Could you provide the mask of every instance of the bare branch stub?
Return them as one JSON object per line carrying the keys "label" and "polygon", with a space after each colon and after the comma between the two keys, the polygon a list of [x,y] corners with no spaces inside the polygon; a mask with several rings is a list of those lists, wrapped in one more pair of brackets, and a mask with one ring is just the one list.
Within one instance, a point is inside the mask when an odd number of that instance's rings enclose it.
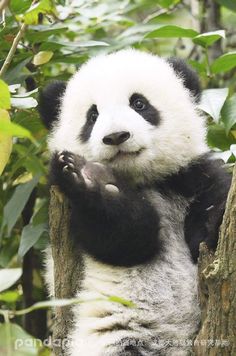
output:
{"label": "bare branch stub", "polygon": [[[66,298],[71,298],[75,296],[80,284],[82,271],[81,257],[71,238],[69,229],[70,219],[70,209],[68,201],[55,185],[51,189],[51,196],[49,212],[50,236],[51,245],[54,264],[55,294],[55,298],[59,299]],[[70,306],[64,307],[56,307],[55,312],[55,318],[53,330],[54,350],[56,356],[64,355],[64,351],[62,346],[66,341],[69,332],[72,325],[72,311]]]}

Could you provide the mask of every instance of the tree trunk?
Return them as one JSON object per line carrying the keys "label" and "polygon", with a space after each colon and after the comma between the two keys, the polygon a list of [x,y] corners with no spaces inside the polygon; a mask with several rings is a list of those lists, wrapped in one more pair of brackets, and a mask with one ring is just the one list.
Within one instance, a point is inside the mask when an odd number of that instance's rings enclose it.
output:
{"label": "tree trunk", "polygon": [[[55,298],[61,299],[74,297],[79,287],[79,284],[82,279],[81,276],[82,271],[81,258],[79,254],[78,249],[74,248],[73,243],[69,235],[70,208],[67,200],[58,189],[55,185],[51,189],[51,197],[49,213],[50,235],[52,255],[54,262]],[[72,313],[70,305],[65,307],[55,307],[55,318],[53,328],[53,349],[56,356],[60,356],[64,355],[68,345],[68,334],[72,325]]]}
{"label": "tree trunk", "polygon": [[[202,17],[201,21],[200,28],[201,33],[214,31],[222,28],[220,18],[220,5],[216,2],[218,1],[210,0],[203,0],[202,3]],[[212,61],[219,57],[222,53],[222,41],[218,39],[213,45],[208,48],[208,53],[210,61]]]}
{"label": "tree trunk", "polygon": [[201,320],[201,328],[195,342],[194,350],[196,356],[235,356],[236,354],[236,260],[236,167],[235,165],[231,188],[229,193],[222,225],[220,231],[218,246],[215,254],[211,254],[207,249],[206,245],[202,244],[200,251],[199,266],[199,294],[202,313]]}

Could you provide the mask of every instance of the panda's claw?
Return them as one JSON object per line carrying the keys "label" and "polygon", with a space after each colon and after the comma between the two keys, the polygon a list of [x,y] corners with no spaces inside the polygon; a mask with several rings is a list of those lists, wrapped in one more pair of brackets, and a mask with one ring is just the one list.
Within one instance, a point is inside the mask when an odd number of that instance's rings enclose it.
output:
{"label": "panda's claw", "polygon": [[63,154],[61,154],[61,156],[60,154],[58,158],[59,162],[64,163],[64,158],[65,158]]}
{"label": "panda's claw", "polygon": [[73,177],[77,182],[79,180],[78,177],[77,173],[73,172],[71,173]]}
{"label": "panda's claw", "polygon": [[68,163],[68,167],[72,170],[76,169],[75,168],[74,164],[72,163]]}
{"label": "panda's claw", "polygon": [[73,163],[74,163],[74,160],[72,156],[68,156],[68,160],[67,158],[68,162]]}
{"label": "panda's claw", "polygon": [[65,165],[62,170],[63,170],[64,173],[68,173],[69,171],[68,167],[69,169],[68,165]]}

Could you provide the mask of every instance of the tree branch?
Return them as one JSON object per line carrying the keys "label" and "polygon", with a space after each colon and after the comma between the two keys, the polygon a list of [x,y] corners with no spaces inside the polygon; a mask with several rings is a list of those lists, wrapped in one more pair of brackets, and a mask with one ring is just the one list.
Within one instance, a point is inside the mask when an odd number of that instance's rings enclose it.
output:
{"label": "tree branch", "polygon": [[[82,279],[82,266],[81,257],[78,250],[74,246],[71,238],[69,232],[70,208],[67,200],[55,185],[51,189],[51,196],[49,212],[50,237],[54,266],[54,280],[56,281],[54,293],[56,298],[71,298],[75,296],[79,288],[80,283]],[[66,347],[66,340],[72,324],[73,318],[71,308],[70,306],[66,307],[55,307],[55,320],[53,328],[54,352],[56,356],[61,356],[65,354],[64,343]]]}
{"label": "tree branch", "polygon": [[[0,71],[0,77],[2,77],[4,75],[11,63],[17,48],[20,41],[22,39],[27,28],[27,26],[26,24],[22,24],[19,31],[14,39],[14,40],[7,56]],[[34,5],[37,1],[38,0],[33,0],[31,6]],[[6,0],[2,0],[5,1],[6,3]],[[0,5],[1,6],[1,2]],[[1,7],[0,8],[1,10]]]}
{"label": "tree branch", "polygon": [[[213,31],[217,30],[221,28],[221,21],[220,6],[216,1],[208,0],[203,0],[202,5],[202,14],[203,14],[201,22],[201,27],[200,29],[202,33],[207,32]],[[209,56],[211,61],[215,60],[217,58],[221,55],[222,55],[222,41],[218,39],[208,50]]]}
{"label": "tree branch", "polygon": [[10,0],[2,0],[0,3],[0,13],[2,13],[8,5]]}
{"label": "tree branch", "polygon": [[14,55],[18,46],[19,43],[21,39],[24,35],[25,31],[27,27],[27,25],[26,24],[22,24],[19,31],[14,39],[14,40],[11,47],[9,52],[6,58],[0,71],[0,77],[4,75],[11,63]]}
{"label": "tree branch", "polygon": [[202,314],[201,319],[201,328],[195,341],[194,354],[197,356],[207,355],[216,356],[236,355],[236,342],[235,331],[236,309],[236,167],[235,165],[231,188],[229,192],[223,222],[220,231],[218,246],[215,254],[210,254],[205,244],[201,245],[199,264],[199,295]]}

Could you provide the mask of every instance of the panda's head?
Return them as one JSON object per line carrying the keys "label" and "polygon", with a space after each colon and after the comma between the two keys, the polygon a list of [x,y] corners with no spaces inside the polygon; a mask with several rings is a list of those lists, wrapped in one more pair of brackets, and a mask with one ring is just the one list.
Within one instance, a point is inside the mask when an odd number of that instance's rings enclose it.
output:
{"label": "panda's head", "polygon": [[158,179],[175,172],[206,151],[204,122],[202,117],[197,113],[196,106],[200,93],[198,80],[195,73],[185,65],[183,61],[173,59],[165,60],[156,56],[135,50],[129,49],[106,55],[100,55],[88,61],[67,83],[56,82],[48,86],[41,94],[40,107],[41,114],[51,131],[49,139],[49,147],[52,152],[56,151],[67,150],[82,156],[87,160],[105,163],[111,166],[118,171],[131,176],[139,181],[150,179]]}

